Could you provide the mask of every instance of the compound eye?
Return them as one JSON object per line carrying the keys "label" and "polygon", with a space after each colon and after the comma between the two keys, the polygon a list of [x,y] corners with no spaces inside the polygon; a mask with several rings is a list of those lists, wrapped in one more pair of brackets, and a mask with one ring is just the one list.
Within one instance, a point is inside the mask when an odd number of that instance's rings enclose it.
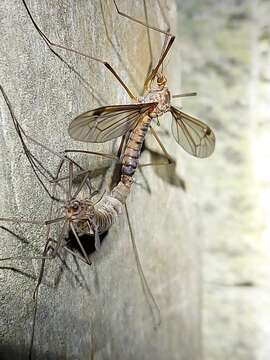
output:
{"label": "compound eye", "polygon": [[79,206],[76,202],[73,206],[74,211],[75,210],[78,210]]}

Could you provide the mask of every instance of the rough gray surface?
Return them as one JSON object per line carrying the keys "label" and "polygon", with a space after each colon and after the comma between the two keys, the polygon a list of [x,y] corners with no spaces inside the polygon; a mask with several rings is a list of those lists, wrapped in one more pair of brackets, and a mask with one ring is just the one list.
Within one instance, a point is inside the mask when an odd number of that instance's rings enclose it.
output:
{"label": "rough gray surface", "polygon": [[[162,324],[154,331],[152,317],[139,280],[126,219],[124,214],[112,228],[103,244],[99,253],[93,256],[93,267],[80,263],[78,268],[71,257],[67,259],[71,271],[64,269],[57,286],[42,285],[40,290],[34,346],[35,359],[90,359],[94,347],[95,359],[173,359],[198,360],[200,356],[200,245],[197,234],[198,228],[192,198],[181,189],[182,179],[170,178],[167,170],[157,172],[148,167],[143,172],[151,190],[150,195],[145,189],[145,181],[139,174],[128,203],[132,224],[146,277],[160,308]],[[112,151],[112,143],[97,145],[82,145],[69,140],[67,133],[68,122],[79,113],[98,106],[97,96],[103,104],[125,103],[129,101],[120,86],[102,65],[62,53],[75,66],[94,89],[94,94],[86,87],[57,59],[51,54],[31,24],[20,1],[3,0],[0,5],[1,46],[0,71],[0,81],[12,103],[14,111],[25,130],[38,140],[59,151],[68,148],[89,148],[108,152]],[[29,0],[28,3],[36,20],[45,33],[53,40],[109,61],[134,90],[134,84],[127,75],[135,77],[141,85],[149,61],[145,30],[117,16],[111,1],[103,1],[107,28],[120,57],[116,53],[106,37],[99,1],[43,1]],[[0,107],[1,165],[0,170],[1,216],[47,219],[49,201],[34,177],[17,138],[6,107],[1,98]],[[34,281],[5,267],[13,267],[34,275],[38,272],[38,261],[17,261],[1,264],[0,278],[1,290],[0,324],[1,330],[1,359],[27,359],[32,319]],[[15,225],[12,229],[29,240],[30,244],[24,244],[1,229],[1,256],[31,255],[34,247],[41,250],[46,232],[37,226]],[[167,70],[175,68],[171,83],[179,93],[180,77],[179,54],[175,45]],[[131,2],[119,1],[121,8],[137,17],[143,18],[142,1]],[[156,1],[149,2],[151,21],[164,27]],[[60,264],[56,261],[47,265],[51,270],[48,279],[50,285],[60,272]],[[164,141],[170,152],[181,156],[181,152],[171,137],[165,137]],[[165,12],[169,14],[170,20],[175,21],[175,6],[170,0],[168,8],[162,0]],[[53,167],[53,159],[41,150],[38,157]],[[153,47],[156,55],[161,47],[160,37],[156,35]],[[91,168],[98,168],[102,163],[94,158],[87,160]],[[183,158],[177,170],[178,174],[183,174]],[[144,162],[150,159],[149,153],[144,152]]]}
{"label": "rough gray surface", "polygon": [[204,223],[205,244],[204,259],[204,297],[203,330],[204,355],[207,360],[226,359],[265,360],[270,358],[269,339],[269,209],[269,138],[270,68],[269,1],[222,1],[208,0],[203,2],[178,0],[180,15],[179,38],[182,45],[183,85],[184,90],[198,91],[197,102],[185,101],[185,109],[208,121],[215,131],[217,138],[217,147],[210,163],[190,162],[188,169],[190,190],[197,197],[200,212]]}

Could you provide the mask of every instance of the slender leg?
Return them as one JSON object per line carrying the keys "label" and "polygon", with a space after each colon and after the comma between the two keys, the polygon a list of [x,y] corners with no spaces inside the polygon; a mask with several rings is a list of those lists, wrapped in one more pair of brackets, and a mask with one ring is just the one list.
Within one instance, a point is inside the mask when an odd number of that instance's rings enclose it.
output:
{"label": "slender leg", "polygon": [[[117,163],[121,163],[119,157],[113,154],[110,154],[92,151],[72,149],[68,149],[64,150],[64,153],[79,153],[88,155],[92,155],[99,156],[112,160],[116,161]],[[72,162],[82,170],[78,172],[74,175],[78,176],[87,174],[91,173],[91,170],[83,170],[80,166],[80,165],[70,158],[66,156],[65,155],[65,159]],[[54,183],[61,182],[61,181],[69,179],[69,175],[65,175],[67,176],[58,177],[50,181],[52,183]]]}
{"label": "slender leg", "polygon": [[175,39],[175,36],[171,35],[168,42],[167,41],[167,36],[165,39],[164,44],[167,43],[167,45],[164,51],[162,51],[162,53],[157,65],[156,66],[152,71],[148,77],[146,78],[144,86],[144,90],[146,90],[149,86],[150,82],[154,79],[157,74],[160,67],[163,63],[163,62],[171,47]]}
{"label": "slender leg", "polygon": [[133,250],[136,262],[136,264],[144,294],[145,294],[152,316],[154,320],[155,328],[160,325],[161,321],[160,312],[160,310],[153,295],[145,277],[139,257],[138,251],[135,240],[128,211],[127,205],[125,203],[125,210],[128,223]]}
{"label": "slender leg", "polygon": [[84,247],[82,245],[80,240],[72,223],[71,221],[70,223],[70,227],[73,233],[80,248],[85,258],[86,262],[90,265],[91,265],[91,261],[90,261],[88,256],[86,252],[85,251]]}
{"label": "slender leg", "polygon": [[[147,26],[147,35],[148,47],[150,59],[150,61],[147,72],[146,78],[148,77],[152,69],[153,63],[153,54],[151,41],[149,25],[148,19],[148,15],[146,3],[146,0],[143,0],[144,10],[145,15],[145,19]],[[143,93],[143,90],[142,91]]]}
{"label": "slender leg", "polygon": [[73,166],[72,162],[69,162],[69,177],[68,192],[68,196],[67,200],[70,201],[72,197],[71,192],[72,192],[73,178]]}
{"label": "slender leg", "polygon": [[170,97],[175,98],[180,98],[184,97],[197,96],[197,93],[195,92],[191,92],[189,93],[185,93],[173,95]]}
{"label": "slender leg", "polygon": [[162,143],[157,134],[152,127],[153,126],[150,126],[150,130],[152,134],[156,140],[162,150],[165,156],[166,160],[167,161],[155,163],[140,164],[139,166],[140,168],[148,166],[153,166],[166,165],[166,166],[170,165],[175,166],[175,161],[169,154]]}
{"label": "slender leg", "polygon": [[[117,73],[112,67],[109,63],[103,60],[78,51],[53,42],[42,32],[37,24],[34,19],[25,1],[26,0],[22,0],[22,1],[31,20],[31,21],[41,37],[44,40],[48,47],[59,59],[67,64],[64,60],[59,54],[54,51],[54,47],[68,51],[76,54],[91,60],[101,63],[113,74],[123,87],[126,91],[131,99],[136,100],[137,100],[137,98],[131,91]],[[71,67],[69,64],[67,65]],[[75,71],[73,68],[71,69]]]}
{"label": "slender leg", "polygon": [[[33,143],[37,144],[37,142],[33,139],[27,136],[26,134],[20,125],[14,113],[10,102],[8,97],[0,83],[0,90],[7,106],[17,134],[21,142],[24,152],[27,157],[31,167],[37,178],[37,179],[46,192],[50,197],[52,197],[50,192],[46,185],[42,179],[41,176],[48,180],[48,178],[53,178],[53,176],[30,151],[24,139],[25,137],[28,139],[30,138]],[[40,145],[39,142],[38,145]]]}
{"label": "slender leg", "polygon": [[[23,149],[29,161],[31,167],[38,180],[46,192],[52,200],[61,201],[54,196],[53,196],[47,185],[45,184],[44,179],[51,183],[55,183],[59,186],[61,186],[59,176],[60,172],[65,161],[68,161],[70,165],[73,164],[82,169],[73,159],[69,158],[66,154],[71,152],[76,153],[84,153],[103,157],[114,160],[119,161],[116,155],[102,153],[100,152],[76,150],[65,150],[62,154],[54,151],[31,137],[25,132],[19,123],[14,113],[10,102],[2,86],[0,84],[0,90],[6,103],[11,117],[17,134],[21,141]],[[48,170],[44,167],[40,161],[33,155],[26,144],[25,139],[29,142],[34,144],[39,147],[58,157],[61,160],[59,165],[55,176]]]}
{"label": "slender leg", "polygon": [[158,2],[159,7],[161,12],[162,18],[163,16],[163,21],[164,21],[167,27],[167,28],[166,32],[169,33],[170,33],[170,24],[168,19],[160,2],[160,0],[157,0]]}
{"label": "slender leg", "polygon": [[72,149],[68,149],[64,150],[64,153],[81,153],[93,155],[99,156],[113,160],[119,161],[119,159],[116,155],[92,151]]}
{"label": "slender leg", "polygon": [[121,56],[119,50],[118,52],[117,47],[120,48],[120,45],[118,40],[116,36],[115,40],[116,46],[113,42],[107,27],[105,16],[104,9],[102,2],[102,0],[100,0],[100,5],[103,22],[104,24],[105,32],[107,39],[115,52],[119,62],[120,63],[122,68],[125,70],[137,91],[138,94],[139,92],[139,85],[135,78],[132,74],[123,60]]}
{"label": "slender leg", "polygon": [[[34,19],[32,15],[28,6],[27,5],[25,0],[21,0],[24,6],[31,21],[42,39],[46,44],[53,55],[54,55],[63,63],[68,67],[70,71],[74,72],[81,82],[89,88],[90,88],[92,96],[94,97],[97,102],[101,105],[105,101],[103,100],[101,95],[97,93],[97,90],[92,87],[82,76],[74,67],[70,64],[59,54],[51,47],[53,46],[50,41],[46,36],[40,29]],[[96,93],[98,96],[94,95]],[[102,101],[99,100],[101,99]]]}
{"label": "slender leg", "polygon": [[95,358],[96,347],[95,343],[94,332],[93,322],[91,321],[91,347],[90,360],[94,360]]}
{"label": "slender leg", "polygon": [[89,173],[90,172],[86,173],[82,181],[77,189],[73,195],[72,198],[76,198],[81,191],[84,186],[87,182],[87,181],[89,178]]}
{"label": "slender leg", "polygon": [[168,160],[169,164],[173,163],[175,162],[166,150],[164,146],[159,138],[157,134],[152,127],[153,126],[150,126],[150,130],[152,134],[158,143],[162,150],[165,156]]}
{"label": "slender leg", "polygon": [[33,275],[28,273],[14,267],[10,266],[2,266],[1,265],[0,270],[11,270],[13,272],[23,276],[32,280],[36,281],[38,279]]}
{"label": "slender leg", "polygon": [[152,26],[148,25],[147,22],[144,22],[132,17],[131,16],[127,14],[122,12],[117,5],[116,0],[113,0],[113,2],[117,11],[119,15],[124,17],[145,27],[164,34],[166,35],[165,39],[160,58],[157,65],[156,66],[148,76],[145,81],[144,87],[144,91],[148,88],[149,84],[154,78],[155,77],[167,54],[175,39],[175,36],[167,31],[159,29],[159,28]]}
{"label": "slender leg", "polygon": [[119,15],[124,17],[143,26],[158,32],[162,33],[166,35],[173,36],[173,35],[169,33],[165,30],[160,29],[156,27],[148,25],[147,23],[132,17],[129,15],[121,11],[117,5],[116,0],[113,0],[113,2],[117,11]]}
{"label": "slender leg", "polygon": [[[54,255],[54,251],[53,251],[51,256],[46,255],[50,249],[50,243],[51,239],[47,238],[43,253],[43,257],[41,266],[36,286],[35,287],[33,294],[34,305],[33,314],[33,320],[31,332],[31,339],[29,349],[29,359],[31,360],[32,358],[32,354],[34,341],[35,331],[36,319],[38,300],[38,294],[39,288],[41,284],[45,268],[45,263],[46,259],[51,259],[55,257]],[[48,227],[47,236],[49,233],[49,229]]]}
{"label": "slender leg", "polygon": [[[65,246],[64,248],[65,250],[66,251],[71,254],[75,257],[82,261],[83,262],[89,265],[89,259],[87,262],[84,258],[74,251]],[[91,266],[91,261],[90,264]]]}

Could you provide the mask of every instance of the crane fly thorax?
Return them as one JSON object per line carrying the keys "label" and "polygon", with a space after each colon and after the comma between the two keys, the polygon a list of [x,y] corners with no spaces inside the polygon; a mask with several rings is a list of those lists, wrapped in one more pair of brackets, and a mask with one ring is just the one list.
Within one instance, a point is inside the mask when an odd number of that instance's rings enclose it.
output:
{"label": "crane fly thorax", "polygon": [[150,118],[155,118],[160,116],[169,111],[170,107],[170,93],[167,87],[162,87],[164,88],[153,88],[147,93],[142,97],[142,101],[140,101],[145,103],[150,102],[155,102],[157,103],[153,108],[149,114]]}
{"label": "crane fly thorax", "polygon": [[94,214],[95,213],[93,204],[91,200],[89,199],[85,199],[81,201],[77,199],[73,199],[67,203],[65,207],[66,211],[66,215],[67,219],[68,219],[75,222],[78,221],[90,219]]}

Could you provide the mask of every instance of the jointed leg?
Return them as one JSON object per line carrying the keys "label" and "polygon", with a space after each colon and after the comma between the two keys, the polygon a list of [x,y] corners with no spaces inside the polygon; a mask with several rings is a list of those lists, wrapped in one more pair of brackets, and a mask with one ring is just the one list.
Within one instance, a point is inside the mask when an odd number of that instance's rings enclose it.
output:
{"label": "jointed leg", "polygon": [[148,19],[148,15],[146,3],[146,0],[143,0],[144,10],[146,23],[147,25],[147,33],[148,47],[149,51],[150,61],[147,72],[146,78],[148,77],[152,69],[153,65],[153,54],[151,41],[149,25]]}
{"label": "jointed leg", "polygon": [[152,134],[156,140],[163,152],[165,156],[166,160],[167,161],[156,163],[154,163],[140,164],[139,167],[153,166],[166,165],[166,166],[171,165],[175,165],[175,161],[169,154],[162,143],[157,134],[151,126],[150,125],[150,130]]}
{"label": "jointed leg", "polygon": [[129,15],[121,11],[117,5],[116,0],[113,0],[113,2],[117,11],[119,15],[124,17],[143,26],[158,32],[162,33],[166,35],[167,34],[171,36],[173,36],[173,35],[169,33],[165,30],[160,29],[156,27],[148,25],[147,23],[132,17]]}
{"label": "jointed leg", "polygon": [[81,75],[62,58],[53,48],[57,48],[74,53],[81,56],[86,58],[103,64],[116,78],[127,92],[131,99],[137,100],[137,98],[131,91],[117,73],[112,67],[109,63],[103,60],[78,51],[53,42],[42,32],[37,24],[34,19],[25,1],[26,0],[22,0],[22,1],[31,20],[31,21],[41,37],[45,42],[52,53],[55,55],[63,62],[73,71],[81,78]]}
{"label": "jointed leg", "polygon": [[149,84],[154,78],[158,72],[158,71],[164,60],[173,42],[174,42],[175,36],[170,33],[167,31],[162,30],[154,26],[150,26],[147,22],[144,22],[132,17],[131,16],[127,14],[122,12],[117,5],[116,0],[113,0],[113,2],[117,11],[119,15],[124,17],[145,27],[164,34],[166,35],[165,39],[160,58],[157,65],[156,66],[149,75],[146,79],[144,86],[144,91],[148,88]]}
{"label": "jointed leg", "polygon": [[73,233],[80,248],[83,254],[86,261],[89,265],[91,265],[91,261],[90,261],[88,256],[82,244],[81,243],[81,242],[71,221],[70,226],[70,227]]}
{"label": "jointed leg", "polygon": [[160,325],[161,321],[160,314],[160,310],[153,295],[145,277],[140,260],[135,240],[128,211],[127,205],[125,203],[125,210],[129,228],[132,245],[136,263],[137,268],[141,282],[142,287],[150,308],[151,313],[153,317],[155,325],[155,327]]}
{"label": "jointed leg", "polygon": [[115,45],[109,32],[108,29],[105,16],[104,9],[102,2],[102,0],[100,0],[100,2],[101,12],[105,29],[105,32],[107,39],[112,47],[117,56],[117,57],[122,68],[125,70],[137,91],[138,94],[139,92],[139,86],[137,82],[135,77],[132,74],[123,60],[121,56],[119,51],[118,51],[117,47],[119,48],[120,46],[117,37],[115,39],[116,45]]}

